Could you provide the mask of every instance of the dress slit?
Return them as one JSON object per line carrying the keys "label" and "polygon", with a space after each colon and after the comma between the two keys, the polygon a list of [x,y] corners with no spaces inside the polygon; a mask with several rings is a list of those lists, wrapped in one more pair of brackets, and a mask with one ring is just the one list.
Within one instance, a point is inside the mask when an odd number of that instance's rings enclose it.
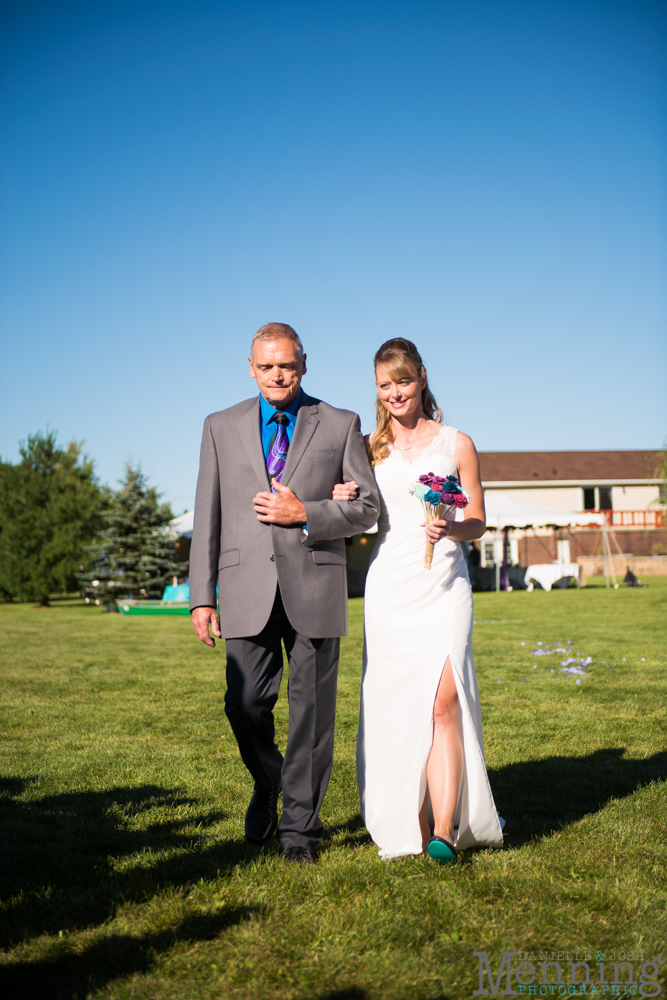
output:
{"label": "dress slit", "polygon": [[427,815],[429,824],[432,830],[434,826],[434,818],[427,775],[427,768],[433,746],[434,732],[434,709],[438,691],[449,659],[453,676],[457,691],[457,724],[463,752],[463,771],[460,786],[458,793],[453,825],[456,832],[459,826],[459,816],[462,791],[465,780],[465,748],[463,740],[461,695],[459,689],[460,685],[457,679],[457,673],[451,653],[448,653],[445,658],[434,694],[432,705],[432,738],[420,778],[419,810],[420,814],[426,797],[428,800]]}

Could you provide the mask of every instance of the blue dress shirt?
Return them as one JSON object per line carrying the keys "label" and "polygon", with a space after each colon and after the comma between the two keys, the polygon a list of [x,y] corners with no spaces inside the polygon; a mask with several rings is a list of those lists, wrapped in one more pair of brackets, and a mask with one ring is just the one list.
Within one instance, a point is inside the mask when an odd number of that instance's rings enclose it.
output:
{"label": "blue dress shirt", "polygon": [[[265,460],[267,460],[272,440],[279,426],[272,419],[277,410],[260,394],[260,429],[262,444]],[[301,389],[299,394],[289,407],[283,411],[288,418],[289,422],[286,427],[288,438],[291,444],[298,411],[303,393]]]}

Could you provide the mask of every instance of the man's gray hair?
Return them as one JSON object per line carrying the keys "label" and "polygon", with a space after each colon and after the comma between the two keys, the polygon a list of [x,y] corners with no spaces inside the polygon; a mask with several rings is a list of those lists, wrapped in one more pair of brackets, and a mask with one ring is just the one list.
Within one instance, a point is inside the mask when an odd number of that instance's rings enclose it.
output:
{"label": "man's gray hair", "polygon": [[290,325],[276,322],[271,322],[260,327],[254,335],[251,344],[251,357],[257,341],[270,341],[274,340],[287,339],[294,343],[302,357],[304,353],[302,343],[297,333]]}

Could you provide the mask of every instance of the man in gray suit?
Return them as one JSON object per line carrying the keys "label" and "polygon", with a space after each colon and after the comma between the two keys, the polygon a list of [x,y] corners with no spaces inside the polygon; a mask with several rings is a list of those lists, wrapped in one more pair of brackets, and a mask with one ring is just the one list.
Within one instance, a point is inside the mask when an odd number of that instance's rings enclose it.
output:
{"label": "man in gray suit", "polygon": [[[276,831],[287,860],[310,864],[323,831],[319,813],[331,773],[340,636],[347,634],[347,603],[345,538],[368,529],[378,520],[379,497],[363,444],[358,416],[309,396],[300,388],[307,362],[298,334],[287,324],[271,323],[257,330],[251,345],[250,372],[261,390],[259,396],[208,416],[204,425],[190,562],[190,606],[195,633],[206,645],[216,645],[209,632],[226,639],[227,681],[225,708],[244,762],[254,780],[254,791],[245,819],[246,838],[253,843],[265,844]],[[289,660],[289,730],[284,760],[276,745],[273,713],[282,675],[282,640]],[[359,484],[357,498],[347,503],[332,500],[333,485],[352,480]],[[278,825],[276,804],[282,783],[284,809]],[[216,609],[216,582],[219,590],[219,618]]]}

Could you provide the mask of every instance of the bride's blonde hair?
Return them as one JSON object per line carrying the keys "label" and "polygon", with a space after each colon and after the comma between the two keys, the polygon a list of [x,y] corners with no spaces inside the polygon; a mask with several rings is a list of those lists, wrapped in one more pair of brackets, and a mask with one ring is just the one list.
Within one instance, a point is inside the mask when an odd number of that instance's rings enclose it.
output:
{"label": "bride's blonde hair", "polygon": [[[380,365],[393,381],[426,377],[426,371],[419,353],[414,343],[404,338],[394,338],[384,343],[377,352],[374,359],[374,371]],[[369,458],[372,466],[381,462],[386,458],[394,438],[390,413],[378,396],[376,400],[376,427],[369,438]],[[422,392],[422,406],[427,419],[442,422],[442,414],[433,395],[430,390],[427,382]]]}

